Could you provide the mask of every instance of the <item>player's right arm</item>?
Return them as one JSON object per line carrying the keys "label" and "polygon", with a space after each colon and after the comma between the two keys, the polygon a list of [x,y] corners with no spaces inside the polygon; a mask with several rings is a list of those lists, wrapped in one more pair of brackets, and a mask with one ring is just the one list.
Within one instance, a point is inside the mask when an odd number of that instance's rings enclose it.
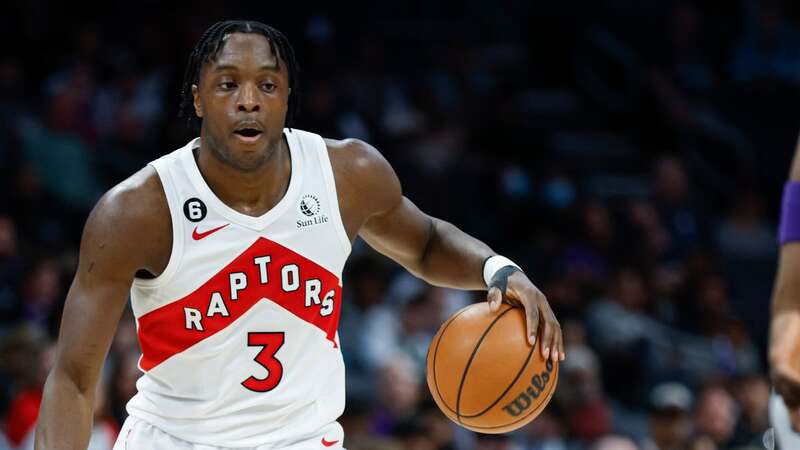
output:
{"label": "player's right arm", "polygon": [[[777,275],[773,292],[769,356],[773,384],[777,392],[781,395],[789,410],[792,424],[796,430],[800,430],[800,241],[785,242],[781,247]],[[790,174],[790,182],[800,182],[800,142],[798,142]],[[790,212],[795,216],[800,218],[800,210]],[[790,213],[784,210],[784,216]]]}
{"label": "player's right arm", "polygon": [[46,381],[35,438],[35,450],[85,449],[89,442],[92,423],[95,387],[119,320],[127,302],[130,288],[137,271],[144,269],[156,274],[165,268],[171,246],[171,226],[162,188],[153,168],[146,168],[111,190],[97,204],[87,220],[82,237],[78,268],[66,299],[57,346],[55,363]]}

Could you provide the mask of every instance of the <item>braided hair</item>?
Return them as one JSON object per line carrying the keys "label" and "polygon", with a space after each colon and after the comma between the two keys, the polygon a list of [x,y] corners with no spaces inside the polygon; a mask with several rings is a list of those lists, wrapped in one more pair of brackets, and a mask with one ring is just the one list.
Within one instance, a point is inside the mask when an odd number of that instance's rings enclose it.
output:
{"label": "braided hair", "polygon": [[296,87],[298,70],[293,48],[286,37],[279,30],[258,21],[229,20],[215,23],[202,36],[190,55],[185,71],[183,84],[181,90],[181,101],[179,109],[179,117],[185,119],[188,127],[194,131],[198,131],[202,122],[195,112],[192,91],[192,85],[199,85],[200,72],[205,64],[215,59],[223,46],[225,37],[233,33],[256,33],[264,35],[268,41],[272,52],[275,56],[279,67],[282,61],[287,65],[290,92],[285,127],[291,128],[297,108],[297,91]]}

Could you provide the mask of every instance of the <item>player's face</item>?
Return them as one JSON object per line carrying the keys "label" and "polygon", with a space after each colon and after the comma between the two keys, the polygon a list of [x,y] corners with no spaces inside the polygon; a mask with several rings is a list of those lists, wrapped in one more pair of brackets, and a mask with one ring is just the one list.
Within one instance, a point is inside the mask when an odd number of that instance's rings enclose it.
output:
{"label": "player's face", "polygon": [[278,64],[278,58],[271,50],[268,40],[262,34],[250,33],[233,33],[225,37],[223,46],[216,59],[206,64],[201,71],[199,85],[193,90],[197,115],[203,118],[201,135],[206,144],[219,159],[237,169],[251,171],[263,166],[271,153],[271,149],[276,148],[281,139],[287,111],[289,94],[288,73],[285,63]]}

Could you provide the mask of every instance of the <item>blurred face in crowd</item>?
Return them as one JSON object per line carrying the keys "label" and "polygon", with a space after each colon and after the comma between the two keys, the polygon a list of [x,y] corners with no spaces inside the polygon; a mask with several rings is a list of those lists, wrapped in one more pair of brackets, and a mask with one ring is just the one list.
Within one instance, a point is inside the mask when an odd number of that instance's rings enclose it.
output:
{"label": "blurred face in crowd", "polygon": [[28,276],[26,282],[25,291],[29,303],[34,304],[45,305],[52,304],[60,296],[61,290],[59,266],[52,260],[42,260]]}
{"label": "blurred face in crowd", "polygon": [[637,450],[637,446],[631,439],[621,436],[610,435],[599,440],[591,447],[591,450]]}
{"label": "blurred face in crowd", "polygon": [[737,387],[735,394],[737,400],[741,406],[743,414],[754,429],[767,426],[770,391],[770,385],[765,376],[760,375],[749,377],[741,381]]}
{"label": "blurred face in crowd", "polygon": [[416,375],[413,361],[402,356],[391,359],[380,371],[379,376],[378,394],[382,405],[394,418],[401,418],[413,414],[421,398],[420,383]]}
{"label": "blurred face in crowd", "polygon": [[646,305],[647,301],[647,293],[641,276],[635,271],[629,268],[626,268],[619,272],[616,278],[614,286],[614,296],[621,305],[630,310],[634,311],[643,309]]}
{"label": "blurred face in crowd", "polygon": [[204,142],[218,160],[240,171],[254,171],[264,166],[280,142],[287,111],[290,91],[287,67],[280,57],[272,52],[269,42],[263,35],[254,33],[233,33],[226,36],[217,57],[203,66],[199,79],[199,86],[193,86],[194,104],[197,115],[202,118],[201,136]]}
{"label": "blurred face in crowd", "polygon": [[724,443],[729,440],[734,430],[736,424],[738,412],[733,399],[728,392],[719,387],[710,387],[703,391],[699,401],[695,420],[698,427],[701,431],[707,434],[717,443]]}
{"label": "blurred face in crowd", "polygon": [[478,445],[477,450],[509,450],[513,449],[511,440],[507,436],[501,435],[478,435]]}
{"label": "blurred face in crowd", "polygon": [[678,409],[669,409],[662,411],[656,411],[651,414],[650,419],[650,429],[652,437],[658,448],[666,450],[683,448],[685,444],[690,436],[692,428],[691,418],[685,412]]}
{"label": "blurred face in crowd", "polygon": [[589,203],[584,210],[584,219],[586,226],[587,234],[595,244],[607,245],[613,236],[613,227],[608,209],[605,205],[598,203]]}
{"label": "blurred face in crowd", "polygon": [[432,440],[424,434],[418,434],[411,436],[409,436],[403,439],[403,450],[436,450],[436,447]]}
{"label": "blurred face in crowd", "polygon": [[16,252],[16,228],[14,222],[8,216],[0,216],[0,257],[4,257],[12,255]]}
{"label": "blurred face in crowd", "polygon": [[673,205],[681,203],[686,197],[688,193],[688,179],[683,165],[679,159],[672,157],[665,157],[658,161],[656,168],[656,189],[661,199],[669,204]]}
{"label": "blurred face in crowd", "polygon": [[712,275],[703,280],[702,283],[699,298],[700,305],[705,312],[712,314],[716,316],[721,316],[726,314],[728,310],[728,301],[727,290],[724,279],[720,276]]}

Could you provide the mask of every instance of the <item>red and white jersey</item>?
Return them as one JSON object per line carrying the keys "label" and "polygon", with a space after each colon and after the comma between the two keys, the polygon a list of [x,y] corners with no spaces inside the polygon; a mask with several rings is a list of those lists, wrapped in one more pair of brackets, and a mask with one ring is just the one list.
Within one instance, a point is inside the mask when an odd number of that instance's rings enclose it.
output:
{"label": "red and white jersey", "polygon": [[351,247],[340,216],[332,169],[325,143],[320,136],[296,129],[284,130],[291,156],[291,175],[287,192],[277,205],[260,217],[247,216],[226,206],[205,183],[192,152],[199,146],[199,138],[150,164],[156,169],[164,188],[172,219],[173,246],[169,263],[160,277],[134,280],[131,296],[142,354],[139,365],[144,374],[137,383],[138,392],[126,406],[131,415],[187,442],[229,447],[295,448],[299,442],[320,442],[319,435],[331,442],[343,439],[341,429],[336,420],[344,410],[344,366],[337,335],[341,303],[341,273]]}

